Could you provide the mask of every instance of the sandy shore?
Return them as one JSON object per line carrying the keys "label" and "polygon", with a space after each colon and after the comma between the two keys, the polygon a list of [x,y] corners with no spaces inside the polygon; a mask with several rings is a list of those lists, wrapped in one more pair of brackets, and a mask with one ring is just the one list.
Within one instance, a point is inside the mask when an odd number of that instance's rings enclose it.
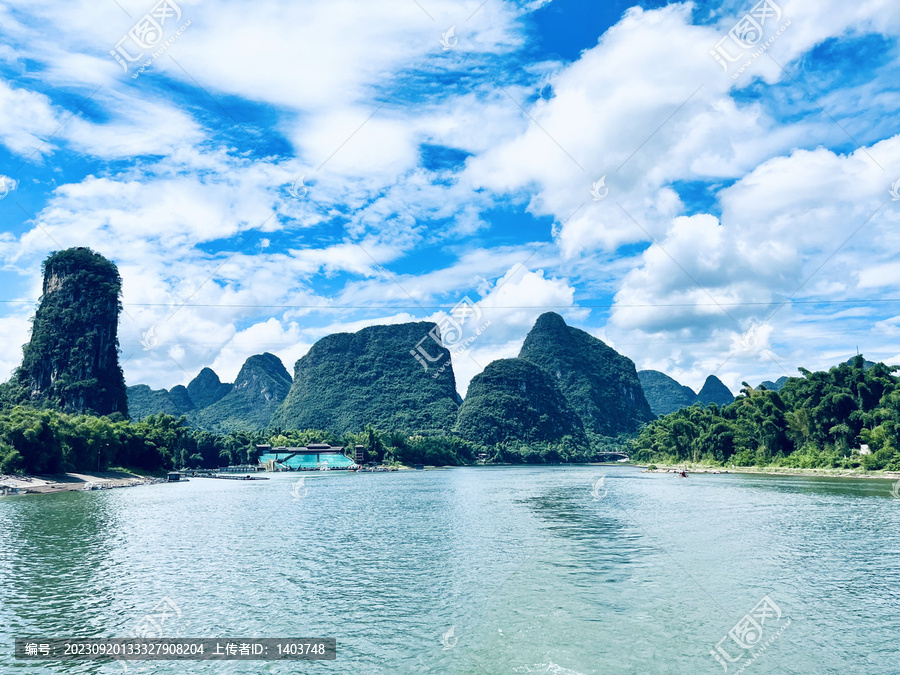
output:
{"label": "sandy shore", "polygon": [[69,491],[89,490],[93,488],[106,489],[128,487],[153,483],[155,479],[121,471],[107,471],[108,472],[73,473],[45,476],[20,476],[0,475],[0,491],[16,490],[18,494],[46,494]]}
{"label": "sandy shore", "polygon": [[830,469],[824,468],[810,469],[779,467],[767,467],[763,468],[753,467],[724,467],[694,466],[688,465],[666,466],[657,464],[657,469],[648,469],[644,466],[644,472],[655,473],[676,473],[685,468],[689,474],[751,474],[781,476],[806,476],[893,480],[900,479],[900,472],[892,471],[872,471],[864,472],[860,470],[842,469]]}

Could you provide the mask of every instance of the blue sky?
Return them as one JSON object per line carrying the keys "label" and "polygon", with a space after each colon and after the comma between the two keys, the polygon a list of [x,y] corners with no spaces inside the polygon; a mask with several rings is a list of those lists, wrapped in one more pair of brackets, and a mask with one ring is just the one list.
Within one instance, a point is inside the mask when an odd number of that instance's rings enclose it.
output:
{"label": "blue sky", "polygon": [[116,261],[123,276],[125,312],[119,328],[127,382],[172,387],[209,365],[230,381],[248,356],[270,350],[289,367],[321,336],[368,325],[426,319],[442,322],[459,301],[475,302],[487,328],[453,358],[460,390],[492,359],[514,356],[538,314],[553,309],[647,368],[659,369],[696,388],[713,371],[732,388],[845,360],[859,349],[869,357],[900,363],[898,268],[900,204],[890,193],[900,174],[899,10],[888,0],[853,6],[831,0],[681,3],[562,0],[459,2],[428,0],[269,2],[22,2],[0,5],[0,213],[0,333],[2,374],[16,367],[40,291],[39,263],[52,250],[85,244]]}

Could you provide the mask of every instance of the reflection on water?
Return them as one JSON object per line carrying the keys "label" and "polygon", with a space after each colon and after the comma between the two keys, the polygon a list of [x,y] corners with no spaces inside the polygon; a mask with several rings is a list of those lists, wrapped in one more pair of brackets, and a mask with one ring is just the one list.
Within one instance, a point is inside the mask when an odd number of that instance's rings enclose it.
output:
{"label": "reflection on water", "polygon": [[334,473],[306,477],[303,492],[295,489],[296,473],[248,483],[195,479],[186,484],[0,499],[0,671],[75,673],[126,672],[116,663],[13,663],[11,655],[14,636],[134,637],[163,597],[173,604],[163,627],[167,637],[337,637],[337,661],[313,664],[131,662],[127,672],[160,673],[426,672],[491,673],[724,672],[708,652],[765,596],[769,596],[792,622],[745,672],[896,672],[900,551],[894,535],[900,522],[900,500],[891,498],[891,482],[736,475],[693,475],[687,480],[620,467],[514,467],[351,475]]}

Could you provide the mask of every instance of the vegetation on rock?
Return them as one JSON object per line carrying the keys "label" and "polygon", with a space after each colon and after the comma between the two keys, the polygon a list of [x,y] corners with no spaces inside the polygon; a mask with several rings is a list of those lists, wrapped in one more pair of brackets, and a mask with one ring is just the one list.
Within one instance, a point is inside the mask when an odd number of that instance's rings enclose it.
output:
{"label": "vegetation on rock", "polygon": [[217,402],[226,396],[232,390],[232,385],[228,383],[222,383],[216,373],[208,367],[204,367],[200,372],[187,386],[187,393],[193,405],[197,409],[205,408]]}
{"label": "vegetation on rock", "polygon": [[655,418],[643,393],[633,361],[620,354],[600,340],[581,330],[567,326],[562,317],[555,313],[549,312],[540,316],[526,338],[518,356],[542,367],[552,376],[588,431],[605,436],[635,432],[643,424]]}
{"label": "vegetation on rock", "polygon": [[644,394],[653,414],[658,416],[670,414],[682,408],[690,406],[700,402],[698,395],[689,387],[682,385],[669,376],[661,372],[653,370],[644,370],[637,373]]}
{"label": "vegetation on rock", "polygon": [[155,414],[162,414],[178,416],[185,412],[173,399],[166,389],[158,390],[151,389],[148,385],[140,384],[127,387],[128,407],[131,419],[140,420]]}
{"label": "vegetation on rock", "polygon": [[230,391],[222,398],[211,405],[188,414],[188,424],[197,428],[215,432],[242,431],[258,431],[268,428],[272,415],[285,398],[291,386],[291,377],[278,357],[268,353],[249,357],[242,367]]}
{"label": "vegetation on rock", "polygon": [[768,380],[761,382],[757,388],[759,389],[764,388],[771,391],[779,391],[787,381],[789,378],[786,376],[782,376],[774,382]]}
{"label": "vegetation on rock", "polygon": [[698,394],[699,401],[705,405],[714,404],[721,407],[731,404],[735,398],[732,392],[714,375],[709,375]]}
{"label": "vegetation on rock", "polygon": [[177,385],[168,391],[169,398],[179,411],[181,413],[189,412],[195,409],[195,405],[190,396],[186,387],[182,385]]}
{"label": "vegetation on rock", "polygon": [[87,248],[80,247],[52,253],[42,264],[43,282],[42,296],[33,321],[30,342],[23,348],[23,360],[13,379],[22,392],[12,397],[39,405],[49,405],[70,413],[84,412],[105,415],[115,412],[127,414],[127,398],[123,374],[119,364],[117,330],[120,310],[121,279],[115,264]]}
{"label": "vegetation on rock", "polygon": [[[314,344],[307,354],[296,362],[293,383],[285,401],[273,416],[272,424],[285,429],[319,428],[338,433],[363,431],[370,424],[377,428],[409,432],[436,431],[448,432],[455,422],[459,402],[452,367],[441,369],[441,365],[450,361],[449,351],[428,337],[436,324],[426,322],[372,326],[351,334],[343,333],[326,336]],[[423,338],[427,338],[428,351],[436,360],[426,372],[411,353]]]}
{"label": "vegetation on rock", "polygon": [[472,379],[465,399],[459,411],[456,431],[462,438],[486,446],[513,442],[525,444],[559,443],[573,450],[584,451],[588,446],[588,440],[581,421],[549,373],[538,365],[523,359],[515,358],[494,361]]}

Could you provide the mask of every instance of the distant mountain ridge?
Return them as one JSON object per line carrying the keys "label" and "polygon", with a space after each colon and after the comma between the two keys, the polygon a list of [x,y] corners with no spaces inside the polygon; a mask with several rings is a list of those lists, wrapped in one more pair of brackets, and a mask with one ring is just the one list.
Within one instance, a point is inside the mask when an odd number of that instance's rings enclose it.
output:
{"label": "distant mountain ridge", "polygon": [[[162,389],[156,390],[144,384],[131,385],[127,387],[128,400],[130,417],[134,420],[139,420],[151,415],[166,414],[176,416],[185,415],[197,409],[201,409],[222,398],[231,390],[231,384],[223,384],[216,373],[206,366],[191,381],[187,387],[178,384],[170,390]],[[191,396],[192,390],[198,401]]]}
{"label": "distant mountain ridge", "polygon": [[165,414],[175,416],[180,416],[185,412],[180,406],[174,402],[169,391],[164,389],[156,390],[144,384],[127,386],[127,397],[130,416],[133,420],[139,420],[155,414]]}
{"label": "distant mountain ridge", "polygon": [[[885,416],[897,407],[896,366],[870,362],[859,355],[824,372],[797,368],[802,376],[763,381],[756,390],[745,383],[738,400],[717,376],[709,375],[698,394],[658,370],[637,372],[632,361],[590,334],[570,326],[555,312],[542,313],[526,337],[518,357],[494,361],[472,380],[465,403],[458,397],[450,353],[433,322],[373,326],[321,338],[295,365],[293,379],[276,355],[265,353],[248,357],[233,384],[223,383],[211,368],[203,368],[187,385],[155,390],[143,383],[126,388],[118,360],[117,324],[122,281],[114,264],[86,247],[53,253],[45,260],[43,292],[22,363],[10,381],[0,384],[0,411],[35,419],[52,414],[61,420],[51,439],[27,437],[37,426],[6,431],[3,465],[16,471],[22,461],[35,470],[61,470],[67,466],[101,466],[104,444],[92,435],[101,427],[118,436],[123,466],[161,467],[163,462],[203,460],[208,466],[226,454],[235,462],[253,459],[233,444],[247,442],[244,432],[286,433],[296,429],[309,437],[365,431],[375,455],[396,458],[408,452],[431,459],[493,457],[492,461],[585,461],[617,454],[632,433],[633,448],[666,457],[698,456],[696,437],[682,432],[681,423],[711,422],[709,456],[724,462],[738,446],[741,465],[771,459],[775,450],[801,450],[804,457],[825,447],[821,461],[845,463],[857,444],[868,443],[875,451],[865,466],[888,466],[900,421]],[[171,420],[161,419],[147,425],[127,425],[121,416],[137,420],[156,414],[185,417],[194,430],[239,434],[222,447],[212,434],[184,433],[177,458],[147,430],[171,427]],[[756,405],[758,433],[745,434],[743,411]],[[64,412],[94,416],[89,426],[70,427]],[[31,440],[39,450],[19,452]]]}
{"label": "distant mountain ridge", "polygon": [[669,376],[659,371],[651,370],[644,370],[637,373],[642,389],[654,415],[663,416],[700,402],[698,395],[691,388],[681,384]]}
{"label": "distant mountain ridge", "polygon": [[186,392],[195,409],[202,409],[214,404],[223,398],[231,391],[232,385],[221,382],[217,374],[210,368],[204,367],[200,372],[187,386]]}
{"label": "distant mountain ridge", "polygon": [[652,370],[638,371],[638,378],[653,412],[656,416],[663,416],[698,403],[706,405],[714,403],[720,407],[731,403],[734,399],[732,392],[714,375],[709,375],[699,393],[695,393],[691,388],[681,384],[666,374]]}
{"label": "distant mountain ridge", "polygon": [[188,412],[194,410],[196,406],[190,396],[186,387],[182,385],[177,385],[167,392],[171,400],[182,412]]}
{"label": "distant mountain ridge", "polygon": [[774,382],[768,380],[761,382],[757,388],[765,387],[767,390],[774,391],[779,391],[784,385],[787,382],[788,378],[787,376],[783,376]]}
{"label": "distant mountain ridge", "polygon": [[225,433],[229,431],[249,431],[267,428],[274,412],[287,395],[291,384],[290,375],[279,358],[269,352],[249,357],[242,367],[234,384],[222,383],[213,369],[205,368],[186,386],[178,385],[169,390],[154,390],[146,385],[134,385],[127,388],[129,407],[132,419],[138,420],[159,413],[177,416],[186,415],[190,425],[203,430]]}
{"label": "distant mountain ridge", "polygon": [[188,422],[199,428],[217,432],[239,431],[250,431],[267,428],[276,409],[285,399],[290,389],[292,381],[290,375],[279,358],[269,352],[249,357],[242,367],[233,385],[229,385],[229,391],[213,403],[188,415]]}
{"label": "distant mountain ridge", "polygon": [[[128,387],[128,400],[133,420],[153,414],[185,415],[191,427],[220,433],[272,429],[318,429],[338,433],[363,431],[367,427],[412,432],[458,433],[467,439],[554,443],[566,437],[579,446],[591,434],[607,438],[633,433],[650,420],[696,403],[726,405],[735,397],[715,375],[709,376],[699,394],[659,371],[637,371],[632,361],[590,334],[568,325],[560,315],[550,312],[540,315],[525,339],[518,358],[493,362],[471,382],[466,405],[457,395],[450,353],[441,343],[436,324],[425,322],[371,326],[356,332],[323,336],[295,365],[293,379],[277,356],[266,353],[248,358],[233,384],[223,383],[212,369],[204,367],[188,385],[159,390],[143,385]],[[423,344],[428,358],[417,357]]]}

